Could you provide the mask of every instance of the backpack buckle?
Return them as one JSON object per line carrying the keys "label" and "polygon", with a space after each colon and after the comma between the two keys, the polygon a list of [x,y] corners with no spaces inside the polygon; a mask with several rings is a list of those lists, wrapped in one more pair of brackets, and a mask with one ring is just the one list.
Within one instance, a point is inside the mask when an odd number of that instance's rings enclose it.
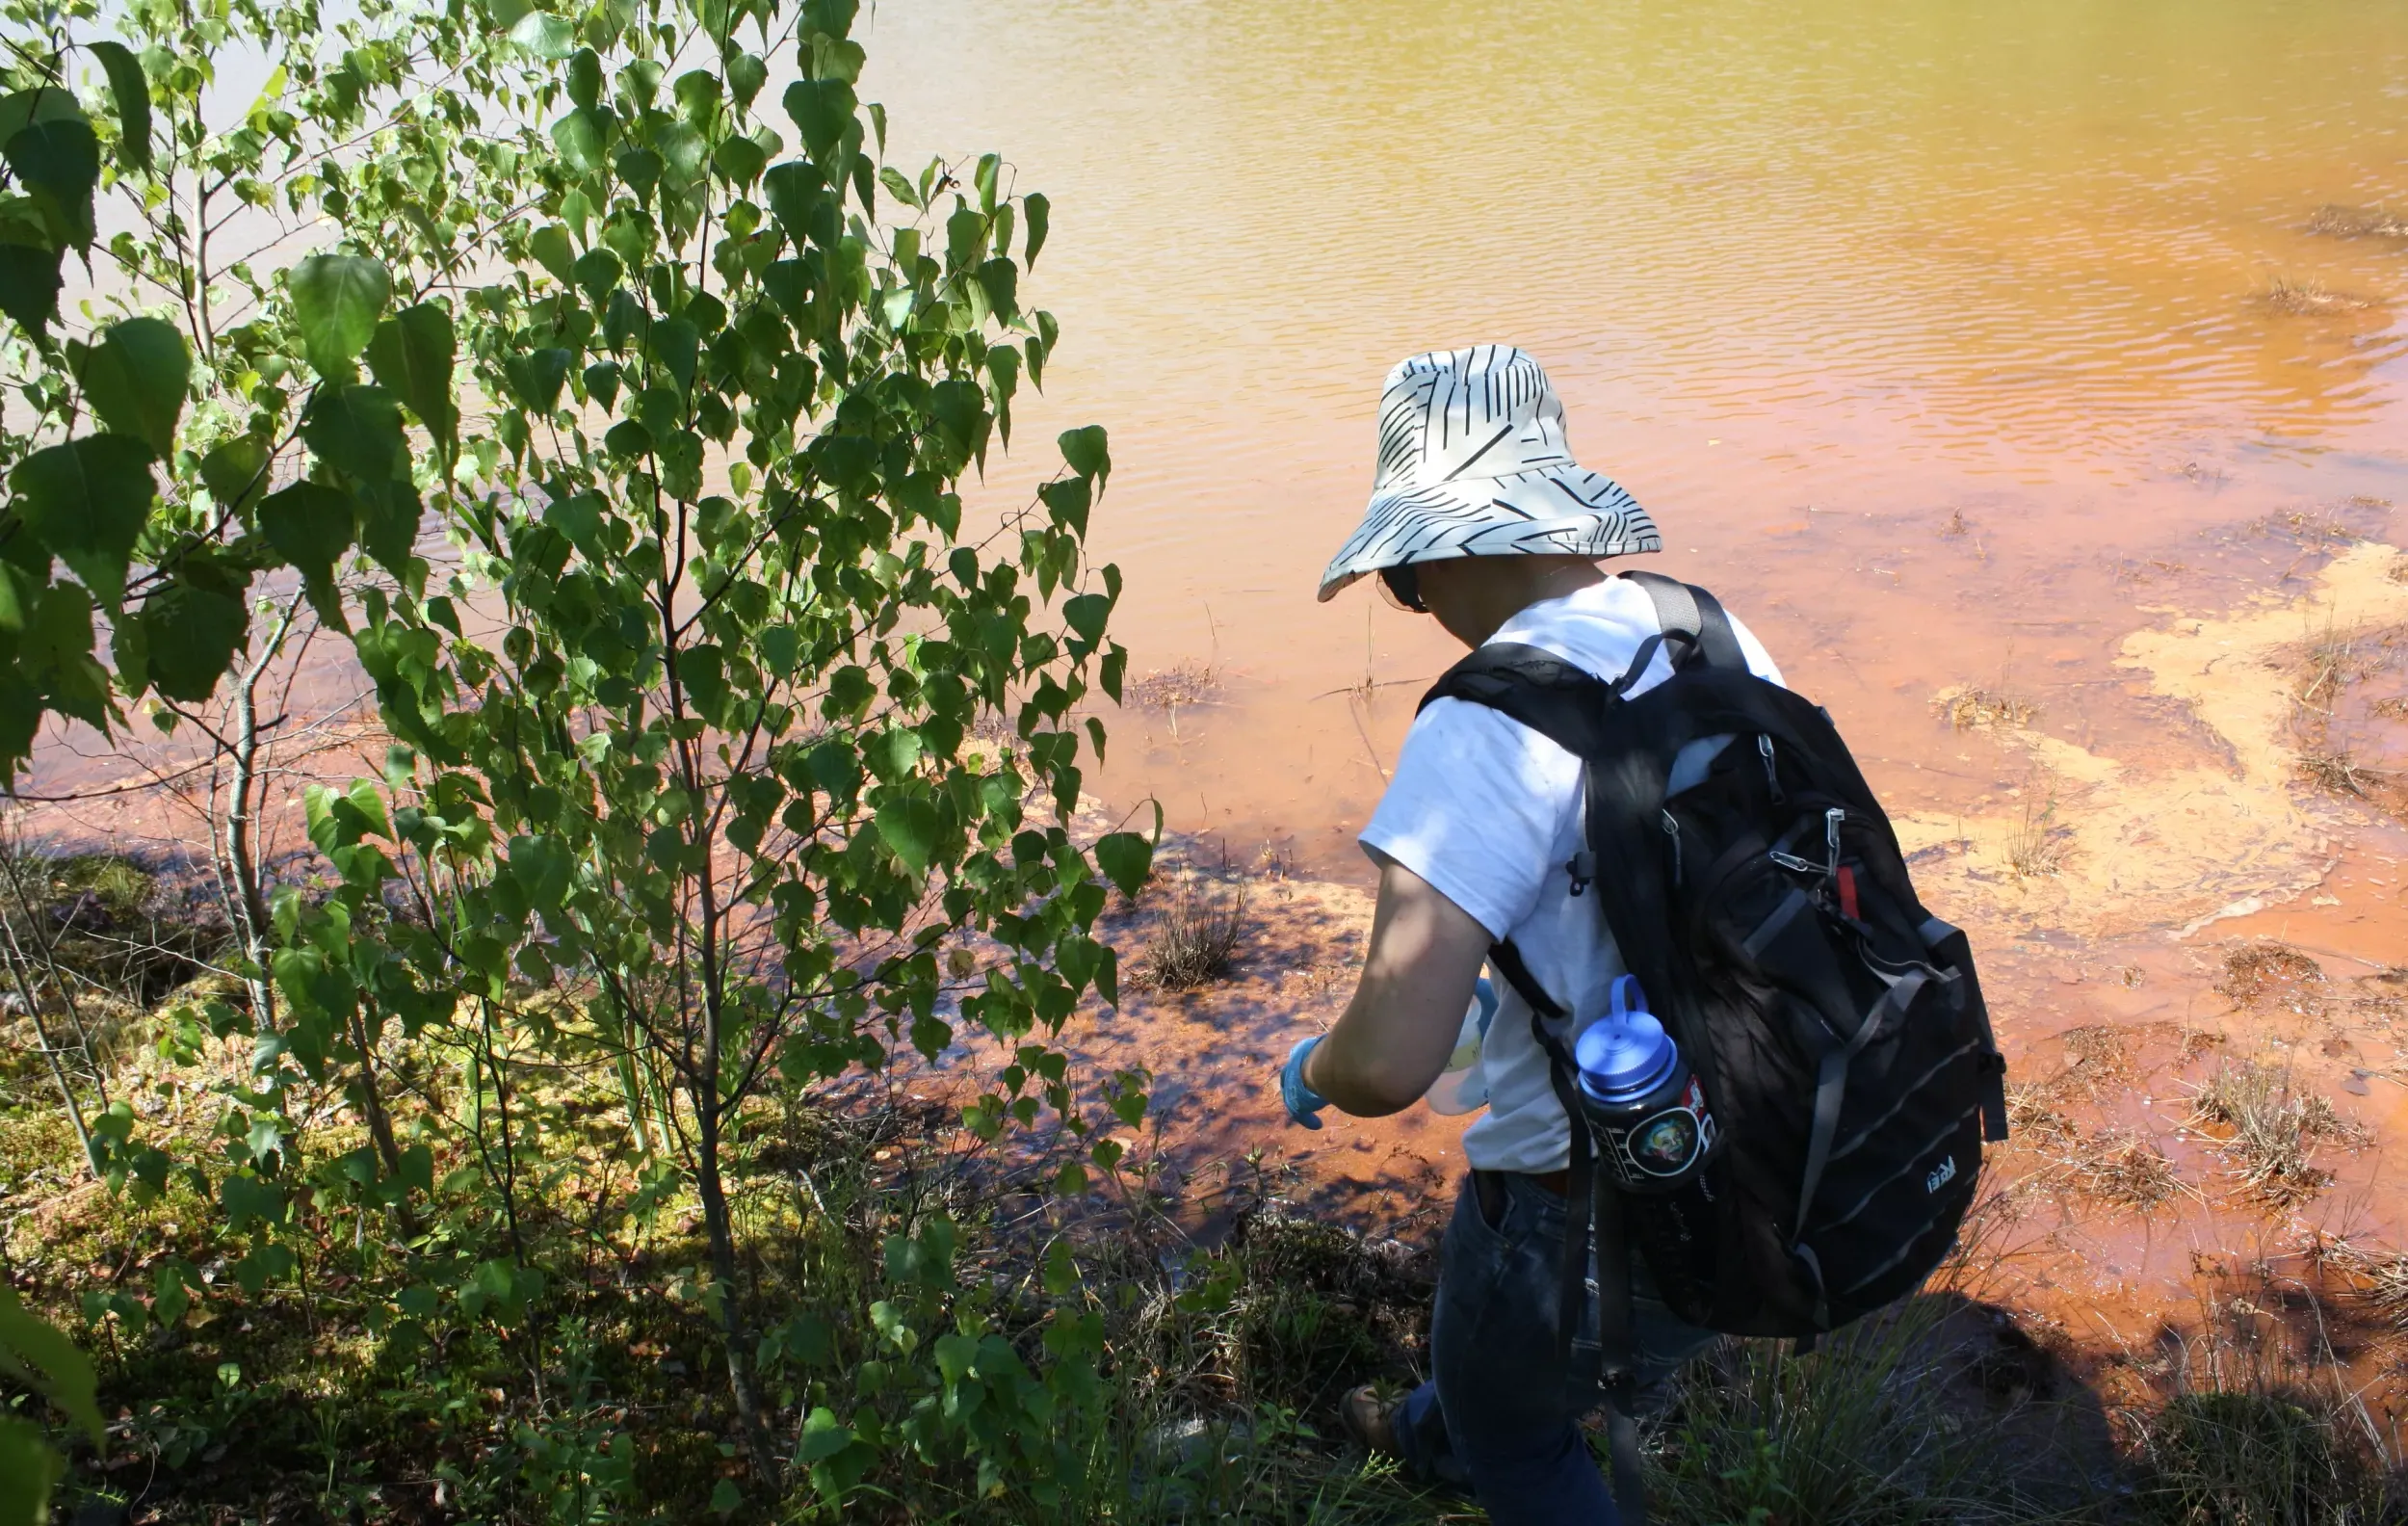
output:
{"label": "backpack buckle", "polygon": [[1597,877],[1597,860],[1593,852],[1583,850],[1564,864],[1570,880],[1569,894],[1574,897],[1581,897]]}

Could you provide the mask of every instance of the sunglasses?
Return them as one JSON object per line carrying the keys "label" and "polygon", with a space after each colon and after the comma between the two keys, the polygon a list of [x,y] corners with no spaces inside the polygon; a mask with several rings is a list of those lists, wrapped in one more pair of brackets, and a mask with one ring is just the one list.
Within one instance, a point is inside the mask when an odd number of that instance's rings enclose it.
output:
{"label": "sunglasses", "polygon": [[1378,576],[1382,591],[1388,602],[1399,610],[1424,615],[1429,611],[1419,593],[1417,569],[1411,564],[1378,569]]}

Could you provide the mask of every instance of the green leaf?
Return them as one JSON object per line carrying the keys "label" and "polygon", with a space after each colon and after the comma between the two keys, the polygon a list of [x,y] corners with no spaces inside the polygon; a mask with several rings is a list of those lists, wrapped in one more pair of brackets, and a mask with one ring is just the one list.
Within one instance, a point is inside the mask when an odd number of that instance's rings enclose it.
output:
{"label": "green leaf", "polygon": [[935,848],[940,823],[935,806],[928,800],[915,794],[890,792],[877,809],[875,818],[880,838],[912,875],[926,875]]}
{"label": "green leaf", "polygon": [[550,134],[563,160],[577,172],[589,174],[601,171],[605,166],[612,123],[611,115],[595,107],[578,107],[552,124]]}
{"label": "green leaf", "polygon": [[855,123],[856,95],[849,85],[840,80],[803,80],[790,86],[783,96],[784,109],[797,127],[805,150],[813,161],[824,163],[831,157],[842,140],[846,129]]}
{"label": "green leaf", "polygon": [[1102,427],[1093,425],[1064,432],[1059,437],[1058,443],[1065,461],[1080,477],[1095,479],[1099,487],[1108,478],[1111,467],[1106,430]]}
{"label": "green leaf", "polygon": [[238,1173],[228,1173],[221,1183],[221,1196],[231,1230],[242,1233],[255,1222],[273,1226],[283,1222],[286,1200],[281,1190],[270,1182]]}
{"label": "green leaf", "polygon": [[795,1458],[796,1464],[807,1466],[818,1463],[842,1452],[856,1439],[853,1432],[842,1425],[828,1408],[821,1407],[813,1409],[802,1426]]}
{"label": "green leaf", "polygon": [[654,135],[653,141],[657,145],[672,186],[690,185],[699,177],[709,157],[710,145],[703,134],[687,122],[676,121],[660,128]]}
{"label": "green leaf", "polygon": [[576,252],[567,230],[560,224],[548,224],[533,233],[530,240],[530,250],[539,264],[564,285],[573,285]]}
{"label": "green leaf", "polygon": [[246,434],[227,439],[210,451],[198,464],[201,480],[219,505],[238,514],[257,501],[266,485],[271,451],[268,442],[255,434]]}
{"label": "green leaf", "polygon": [[134,317],[110,327],[100,345],[83,354],[83,395],[111,432],[145,439],[163,461],[173,454],[175,432],[188,395],[191,361],[181,330],[155,317]]}
{"label": "green leaf", "polygon": [[1085,536],[1093,494],[1086,478],[1070,477],[1039,485],[1038,494],[1054,522],[1081,536]]}
{"label": "green leaf", "polygon": [[1086,593],[1066,600],[1061,608],[1066,621],[1077,635],[1091,647],[1101,640],[1113,601],[1102,594]]}
{"label": "green leaf", "polygon": [[406,460],[406,437],[397,407],[388,392],[374,384],[359,383],[319,388],[301,423],[301,435],[320,460],[339,468],[371,488],[393,480]]}
{"label": "green leaf", "polygon": [[242,595],[178,582],[150,595],[144,603],[141,618],[148,629],[147,665],[150,682],[165,697],[189,703],[207,701],[248,640],[249,606]]}
{"label": "green leaf", "polygon": [[1023,198],[1023,207],[1027,227],[1024,258],[1023,263],[1033,270],[1048,235],[1050,216],[1050,200],[1043,193],[1031,193]]}
{"label": "green leaf", "polygon": [[407,477],[406,442],[398,407],[382,387],[364,383],[342,387],[321,386],[300,425],[302,437],[319,460],[350,475],[364,505],[359,544],[378,562],[399,574],[411,558],[422,509]]}
{"label": "green leaf", "polygon": [[908,179],[891,165],[879,169],[879,182],[896,199],[914,209],[920,209],[922,204],[916,190]]}
{"label": "green leaf", "polygon": [[768,66],[764,60],[750,52],[743,52],[728,60],[725,66],[725,79],[730,92],[741,104],[747,108],[767,82]]}
{"label": "green leaf", "polygon": [[453,322],[444,308],[432,303],[419,303],[380,323],[367,350],[371,370],[383,388],[400,399],[448,454],[458,435],[458,413],[451,386],[456,345]]}
{"label": "green leaf", "polygon": [[947,219],[947,264],[950,269],[965,268],[977,258],[982,248],[989,221],[979,212],[967,206],[960,206]]}
{"label": "green leaf", "polygon": [[598,304],[616,287],[624,273],[624,266],[617,254],[609,249],[598,246],[589,250],[578,258],[572,269],[578,287],[585,292],[590,301]]}
{"label": "green leaf", "polygon": [[64,250],[15,243],[0,243],[0,311],[36,336],[46,335],[47,326],[58,316],[58,298],[63,285],[61,272]]}
{"label": "green leaf", "polygon": [[0,1371],[35,1389],[91,1437],[95,1446],[105,1442],[105,1429],[96,1402],[96,1378],[89,1358],[64,1334],[24,1308],[14,1289],[0,1284]]}
{"label": "green leaf", "polygon": [[763,182],[772,213],[798,248],[809,236],[813,210],[826,200],[824,177],[811,165],[802,161],[787,161],[768,170]]}
{"label": "green leaf", "polygon": [[55,87],[40,87],[0,97],[0,142],[4,142],[30,123],[56,120],[87,121],[87,117],[71,92]]}
{"label": "green leaf", "polygon": [[68,566],[106,608],[113,610],[122,601],[125,572],[136,541],[157,498],[150,448],[139,439],[103,433],[47,448],[24,460],[9,476],[20,517],[40,542]]}
{"label": "green leaf", "polygon": [[586,367],[584,379],[589,394],[597,406],[607,413],[614,406],[619,390],[621,379],[620,367],[615,362],[600,361]]}
{"label": "green leaf", "polygon": [[54,1519],[48,1508],[53,1492],[65,1471],[65,1463],[44,1441],[39,1428],[10,1415],[0,1415],[0,1526],[41,1526]]}
{"label": "green leaf", "polygon": [[85,120],[58,118],[29,122],[8,138],[0,152],[22,185],[45,197],[66,238],[80,249],[89,249],[93,236],[92,194],[98,178],[100,162],[97,137]]}
{"label": "green leaf", "polygon": [[101,64],[111,86],[120,128],[119,153],[134,170],[147,171],[151,166],[151,110],[147,81],[138,60],[126,47],[115,41],[101,40],[88,45]]}
{"label": "green leaf", "polygon": [[986,293],[990,306],[999,322],[1010,324],[1019,318],[1016,286],[1018,269],[1008,258],[998,256],[984,261],[979,269],[977,277],[980,285]]}
{"label": "green leaf", "polygon": [[652,356],[669,372],[681,394],[691,395],[698,359],[699,334],[695,325],[683,317],[662,320],[653,326],[649,336]]}
{"label": "green leaf", "polygon": [[731,137],[719,145],[713,156],[713,164],[718,172],[732,185],[740,189],[750,186],[761,174],[769,157],[762,146],[747,137]]}
{"label": "green leaf", "polygon": [[[515,394],[524,405],[537,413],[548,416],[556,409],[573,356],[573,353],[563,348],[546,347],[510,356],[505,361],[505,373]],[[602,408],[609,408],[610,399],[601,399]]]}
{"label": "green leaf", "polygon": [[353,498],[338,489],[319,483],[302,481],[280,490],[260,504],[258,518],[261,532],[274,549],[301,573],[313,603],[324,613],[334,595],[332,578],[334,564],[353,544],[358,516]]}
{"label": "green leaf", "polygon": [[566,78],[567,94],[576,106],[589,108],[598,106],[605,81],[603,68],[598,55],[592,48],[584,48],[577,51],[570,59]]}
{"label": "green leaf", "polygon": [[368,346],[390,297],[390,277],[382,262],[362,256],[322,253],[303,258],[286,276],[295,314],[312,366],[324,377],[348,377],[353,359]]}
{"label": "green leaf", "polygon": [[578,51],[575,24],[568,19],[539,11],[532,11],[523,15],[510,30],[509,36],[515,44],[537,57],[554,61],[566,60]]}
{"label": "green leaf", "polygon": [[67,582],[49,585],[41,593],[19,648],[24,668],[39,677],[45,691],[43,698],[51,709],[83,722],[106,734],[112,718],[108,676],[93,658],[92,598],[81,585]]}
{"label": "green leaf", "polygon": [[643,425],[633,419],[625,419],[613,426],[605,434],[603,443],[607,449],[619,456],[631,459],[642,457],[653,449],[653,439],[651,434]]}
{"label": "green leaf", "polygon": [[1150,873],[1154,846],[1145,836],[1132,832],[1115,832],[1099,839],[1092,850],[1097,866],[1125,896],[1134,898],[1143,886]]}

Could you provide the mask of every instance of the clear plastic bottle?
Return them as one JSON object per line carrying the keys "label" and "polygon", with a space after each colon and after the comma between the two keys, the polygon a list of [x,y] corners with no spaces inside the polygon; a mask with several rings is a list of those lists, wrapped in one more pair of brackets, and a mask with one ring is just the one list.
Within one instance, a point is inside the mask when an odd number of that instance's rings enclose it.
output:
{"label": "clear plastic bottle", "polygon": [[1481,1057],[1484,1040],[1499,1007],[1499,998],[1490,981],[1483,976],[1477,981],[1475,991],[1445,1070],[1425,1095],[1426,1104],[1434,1112],[1452,1117],[1470,1113],[1487,1105],[1488,1092]]}

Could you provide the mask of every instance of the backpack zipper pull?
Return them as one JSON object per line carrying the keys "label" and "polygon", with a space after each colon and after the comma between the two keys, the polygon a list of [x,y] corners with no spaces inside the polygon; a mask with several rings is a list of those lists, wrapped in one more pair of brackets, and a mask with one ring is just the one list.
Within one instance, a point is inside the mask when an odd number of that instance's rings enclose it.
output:
{"label": "backpack zipper pull", "polygon": [[1660,810],[1661,827],[1670,840],[1673,864],[1673,879],[1675,885],[1684,882],[1684,873],[1681,829],[1678,820],[1670,815],[1669,810]]}
{"label": "backpack zipper pull", "polygon": [[1786,796],[1778,780],[1775,765],[1775,745],[1770,735],[1759,734],[1758,745],[1771,800],[1776,803],[1784,802]]}
{"label": "backpack zipper pull", "polygon": [[1825,813],[1828,874],[1836,881],[1841,867],[1840,827],[1846,813],[1840,807],[1829,807]]}

